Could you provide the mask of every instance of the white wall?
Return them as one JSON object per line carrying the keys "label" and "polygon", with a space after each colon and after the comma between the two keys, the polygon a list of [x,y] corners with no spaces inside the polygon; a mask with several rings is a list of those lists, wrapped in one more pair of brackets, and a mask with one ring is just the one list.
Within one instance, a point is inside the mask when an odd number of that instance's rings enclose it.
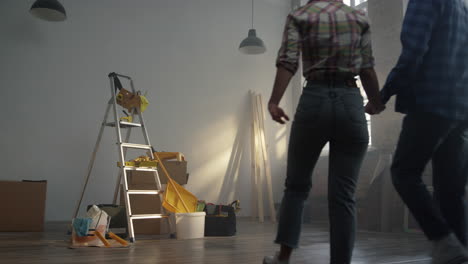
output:
{"label": "white wall", "polygon": [[[237,49],[241,40],[246,37],[250,24],[250,0],[200,0],[184,1],[140,0],[136,1],[114,0],[61,0],[68,13],[68,20],[61,23],[51,23],[35,19],[27,12],[33,1],[2,0],[0,4],[0,80],[2,94],[3,128],[0,133],[0,157],[3,167],[0,180],[48,180],[46,220],[69,220],[80,192],[92,150],[110,93],[107,73],[114,71],[134,76],[136,88],[147,92],[151,104],[145,115],[152,144],[160,150],[183,152],[188,160],[190,176],[188,188],[200,198],[212,202],[227,202],[235,198],[241,199],[243,215],[250,215],[249,111],[248,90],[253,89],[268,97],[271,90],[275,70],[274,63],[280,43],[285,18],[290,6],[289,1],[273,0],[256,0],[255,27],[269,49],[265,55],[247,56],[239,53]],[[115,130],[106,129],[94,173],[83,204],[111,202],[117,172],[116,163]],[[286,161],[285,155],[289,129],[268,121],[266,131],[274,181],[275,200],[280,201]],[[235,145],[240,148],[239,170],[232,172]],[[291,115],[290,97],[288,93],[283,103]],[[131,141],[140,141],[140,136]]]}
{"label": "white wall", "polygon": [[[404,12],[405,4],[403,0],[394,1],[378,0],[370,0],[368,3],[368,9],[371,25],[373,50],[376,62],[376,71],[381,85],[384,85],[387,77],[392,68],[395,66],[401,51],[400,35]],[[387,153],[393,153],[400,133],[401,127],[402,114],[394,112],[395,97],[393,97],[387,104],[386,109],[382,114],[372,117],[372,135],[374,146]]]}

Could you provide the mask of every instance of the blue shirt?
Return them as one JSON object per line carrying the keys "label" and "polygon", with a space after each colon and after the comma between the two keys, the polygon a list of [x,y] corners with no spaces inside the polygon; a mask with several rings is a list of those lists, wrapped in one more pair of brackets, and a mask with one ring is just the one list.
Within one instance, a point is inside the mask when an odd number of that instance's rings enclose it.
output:
{"label": "blue shirt", "polygon": [[401,35],[402,51],[397,64],[391,72],[381,92],[382,100],[386,103],[392,95],[397,94],[395,110],[399,112],[406,113],[413,111],[433,113],[447,118],[461,120],[468,120],[468,0],[410,0],[406,12]]}

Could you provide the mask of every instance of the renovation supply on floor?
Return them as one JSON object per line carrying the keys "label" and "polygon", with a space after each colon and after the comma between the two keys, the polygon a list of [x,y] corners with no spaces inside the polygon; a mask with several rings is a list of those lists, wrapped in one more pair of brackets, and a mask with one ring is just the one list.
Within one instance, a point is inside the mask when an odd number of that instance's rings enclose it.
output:
{"label": "renovation supply on floor", "polygon": [[[130,196],[144,195],[155,196],[160,196],[161,200],[163,191],[158,172],[157,167],[142,167],[128,166],[125,161],[128,148],[131,149],[150,152],[150,158],[154,160],[152,148],[141,109],[141,98],[140,93],[135,90],[131,77],[119,74],[113,72],[108,75],[110,82],[111,98],[108,103],[103,120],[89,164],[82,191],[75,210],[74,217],[77,217],[92,171],[105,126],[115,127],[117,138],[118,155],[120,164],[120,173],[117,179],[114,193],[113,204],[116,204],[120,190],[120,185],[124,186],[121,194],[124,198],[128,228],[130,242],[134,242],[135,238],[133,224],[133,220],[152,219],[168,219],[168,214],[163,213],[155,214],[150,214],[146,213],[136,214],[132,213],[130,201]],[[130,171],[144,171],[153,173],[155,181],[155,187],[150,190],[145,190],[129,189],[127,173]],[[144,144],[129,143],[132,128],[140,128],[142,132],[144,140]],[[132,122],[121,121],[118,109],[119,105],[127,109],[132,117]],[[131,91],[124,90],[119,78],[127,79],[130,83]],[[108,117],[112,107],[113,121],[109,123]],[[122,129],[127,129],[126,135],[122,136]],[[161,203],[153,205],[156,207],[161,207]],[[135,114],[138,118],[138,124],[136,121]]]}
{"label": "renovation supply on floor", "polygon": [[[67,247],[71,248],[94,247],[118,248],[129,247],[129,243],[124,240],[120,238],[119,239],[115,238],[110,239],[106,239],[104,235],[101,236],[105,239],[103,240],[100,239],[97,234],[94,234],[94,230],[89,236],[85,237],[78,237],[73,231],[72,235],[72,239],[70,245]],[[93,241],[86,240],[86,238],[91,238],[92,240]],[[112,236],[109,232],[109,236],[112,237]],[[99,243],[94,242],[99,240]],[[106,243],[102,242],[106,240]]]}
{"label": "renovation supply on floor", "polygon": [[[109,221],[109,216],[102,210],[97,207],[98,206],[92,205],[86,214],[86,218],[90,218],[91,222],[89,226],[88,233],[85,235],[78,235],[78,231],[73,228],[72,233],[72,246],[105,246],[103,242],[97,237],[95,233],[97,231],[102,233],[100,234],[104,234],[107,232]],[[74,218],[72,224],[73,227],[78,226],[81,228],[81,225],[76,225],[74,221],[79,221],[81,222],[80,218]]]}
{"label": "renovation supply on floor", "polygon": [[[110,219],[109,228],[109,232],[112,232],[123,238],[126,238],[128,230],[127,231],[127,226],[126,211],[125,206],[121,205],[111,204],[98,204],[97,207],[105,212],[109,215]],[[88,207],[88,211],[89,209],[92,205],[89,205]]]}
{"label": "renovation supply on floor", "polygon": [[88,233],[88,229],[89,231],[92,221],[92,219],[90,218],[75,218],[73,222],[73,228],[75,231],[77,236],[86,236]]}
{"label": "renovation supply on floor", "polygon": [[169,177],[167,186],[164,195],[163,205],[165,209],[171,212],[176,213],[185,213],[196,212],[197,205],[198,201],[197,197],[170,178]]}
{"label": "renovation supply on floor", "polygon": [[175,213],[176,219],[176,239],[186,239],[203,238],[204,236],[205,220],[206,212],[194,212],[190,213]]}
{"label": "renovation supply on floor", "polygon": [[[251,166],[252,198],[253,218],[258,217],[259,222],[264,222],[264,198],[263,189],[265,185],[265,179],[266,181],[266,189],[268,202],[268,206],[270,210],[270,219],[274,224],[276,221],[276,210],[274,204],[272,186],[271,171],[266,143],[264,122],[265,118],[265,113],[261,95],[254,92],[250,91],[252,117],[251,128]],[[257,209],[257,213],[255,213],[255,209]]]}
{"label": "renovation supply on floor", "polygon": [[236,233],[236,212],[240,210],[239,207],[239,201],[237,200],[228,205],[219,205],[207,204],[206,209],[206,213],[204,235],[207,236],[234,236]]}
{"label": "renovation supply on floor", "polygon": [[107,232],[108,226],[110,219],[110,218],[107,213],[103,210],[101,210],[98,206],[94,205],[92,205],[88,210],[86,214],[87,218],[91,218],[92,220],[91,224],[90,225],[90,229],[100,230],[102,231],[100,227],[104,225],[104,232]]}
{"label": "renovation supply on floor", "polygon": [[124,246],[128,246],[128,242],[112,232],[108,232],[109,237],[119,243]]}
{"label": "renovation supply on floor", "polygon": [[189,213],[196,212],[196,208],[198,203],[197,197],[184,188],[173,180],[170,176],[167,170],[159,157],[158,153],[153,150],[153,154],[158,162],[159,162],[160,166],[168,181],[166,189],[164,193],[163,207],[167,210],[174,213]]}
{"label": "renovation supply on floor", "polygon": [[107,239],[103,236],[101,232],[97,231],[95,231],[95,234],[104,245],[106,247],[110,247],[110,244]]}
{"label": "renovation supply on floor", "polygon": [[196,211],[199,212],[205,211],[206,206],[206,202],[202,200],[200,200],[199,202],[198,200],[197,207]]}
{"label": "renovation supply on floor", "polygon": [[0,219],[0,232],[42,232],[44,228],[44,220],[46,203],[47,181],[0,181],[0,210],[1,214]]}

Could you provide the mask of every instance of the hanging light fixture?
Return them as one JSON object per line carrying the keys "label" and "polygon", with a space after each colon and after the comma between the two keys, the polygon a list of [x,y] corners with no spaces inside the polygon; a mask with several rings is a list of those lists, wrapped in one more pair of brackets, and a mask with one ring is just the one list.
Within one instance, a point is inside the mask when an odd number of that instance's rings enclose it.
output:
{"label": "hanging light fixture", "polygon": [[252,26],[248,33],[248,37],[242,41],[239,47],[239,49],[242,53],[249,54],[261,54],[265,52],[266,48],[263,41],[259,38],[257,37],[256,32],[253,21],[254,17],[254,0],[252,0]]}
{"label": "hanging light fixture", "polygon": [[35,16],[41,19],[48,21],[58,22],[59,21],[64,21],[66,18],[66,12],[64,8],[61,3],[56,0],[36,0],[32,6],[31,5],[30,13]]}

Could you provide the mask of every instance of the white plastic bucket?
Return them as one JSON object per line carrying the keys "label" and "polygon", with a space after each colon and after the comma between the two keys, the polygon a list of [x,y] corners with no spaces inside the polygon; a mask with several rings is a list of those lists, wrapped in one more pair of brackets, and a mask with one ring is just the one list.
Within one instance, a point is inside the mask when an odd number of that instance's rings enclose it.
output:
{"label": "white plastic bucket", "polygon": [[203,238],[204,236],[205,220],[206,212],[196,212],[192,213],[175,213],[176,219],[176,239],[186,239]]}

